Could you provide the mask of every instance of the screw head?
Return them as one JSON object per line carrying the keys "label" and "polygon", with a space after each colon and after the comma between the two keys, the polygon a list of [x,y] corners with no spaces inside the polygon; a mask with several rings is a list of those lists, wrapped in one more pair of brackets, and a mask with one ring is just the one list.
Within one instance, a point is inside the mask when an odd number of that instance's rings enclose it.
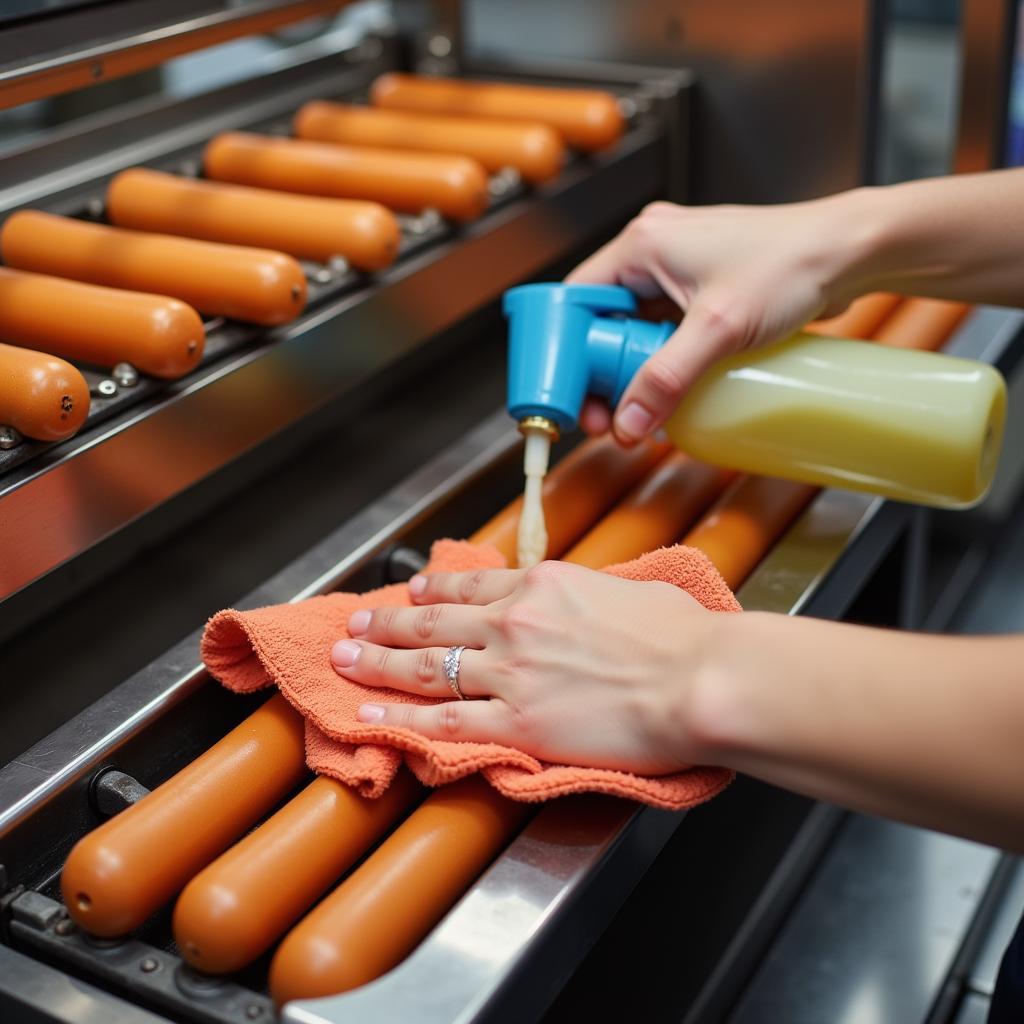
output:
{"label": "screw head", "polygon": [[139,376],[138,372],[133,365],[127,362],[120,362],[113,367],[112,371],[112,375],[117,384],[123,387],[130,387],[135,386],[138,382]]}
{"label": "screw head", "polygon": [[105,206],[103,199],[99,197],[93,197],[87,202],[86,209],[89,216],[95,219],[101,218],[104,214]]}
{"label": "screw head", "polygon": [[151,973],[157,970],[159,966],[159,962],[155,958],[147,957],[140,962],[139,966],[141,971],[145,973]]}
{"label": "screw head", "polygon": [[115,396],[118,390],[117,384],[113,379],[107,378],[100,381],[91,389],[94,396],[107,398]]}
{"label": "screw head", "polygon": [[77,929],[75,924],[69,917],[64,917],[56,924],[55,929],[56,934],[63,937],[72,934]]}
{"label": "screw head", "polygon": [[448,57],[452,51],[452,40],[447,36],[443,34],[434,34],[429,40],[427,44],[427,49],[431,56],[440,59]]}
{"label": "screw head", "polygon": [[21,444],[23,440],[22,434],[13,427],[5,425],[0,425],[0,450],[9,450],[14,448]]}
{"label": "screw head", "polygon": [[263,1014],[263,1007],[256,1004],[250,1004],[246,1009],[245,1013],[248,1019],[253,1020],[259,1017]]}
{"label": "screw head", "polygon": [[329,284],[333,279],[333,271],[328,267],[322,267],[313,272],[313,280],[319,284]]}

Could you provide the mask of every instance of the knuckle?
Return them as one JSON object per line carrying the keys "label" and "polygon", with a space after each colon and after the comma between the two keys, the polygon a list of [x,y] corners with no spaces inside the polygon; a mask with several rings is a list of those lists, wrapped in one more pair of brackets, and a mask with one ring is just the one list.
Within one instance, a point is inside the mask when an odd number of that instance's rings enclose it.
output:
{"label": "knuckle", "polygon": [[384,647],[376,649],[374,663],[374,672],[378,679],[387,679],[388,675],[391,657],[391,649]]}
{"label": "knuckle", "polygon": [[439,707],[439,723],[441,731],[449,735],[456,735],[462,730],[463,722],[463,714],[459,703],[447,702]]}
{"label": "knuckle", "polygon": [[415,725],[414,714],[415,716],[415,707],[408,705],[400,705],[394,709],[393,716],[393,724],[399,728],[414,729]]}
{"label": "knuckle", "polygon": [[539,615],[523,602],[516,602],[502,612],[500,622],[501,632],[512,641],[520,640],[526,634],[532,633],[539,624]]}
{"label": "knuckle", "polygon": [[390,634],[394,628],[397,612],[396,608],[384,607],[373,612],[368,628],[373,630],[376,635],[386,634]]}
{"label": "knuckle", "polygon": [[462,600],[467,602],[471,601],[478,591],[482,582],[483,574],[482,570],[477,570],[463,577],[459,587],[459,595]]}
{"label": "knuckle", "polygon": [[415,672],[416,677],[422,684],[428,684],[435,681],[437,674],[436,652],[430,648],[423,648],[416,657]]}
{"label": "knuckle", "polygon": [[416,615],[414,621],[414,630],[417,636],[423,639],[429,639],[435,632],[441,615],[443,606],[439,605],[430,605],[422,608]]}
{"label": "knuckle", "polygon": [[536,731],[537,723],[537,716],[532,706],[526,703],[519,702],[509,705],[506,712],[510,727],[519,735],[530,735]]}
{"label": "knuckle", "polygon": [[528,586],[533,587],[540,585],[546,585],[561,579],[566,568],[564,564],[553,560],[545,560],[529,568],[524,575],[524,581]]}
{"label": "knuckle", "polygon": [[684,381],[680,372],[665,359],[651,359],[645,368],[644,375],[644,384],[649,391],[659,398],[674,398],[681,394],[684,389]]}

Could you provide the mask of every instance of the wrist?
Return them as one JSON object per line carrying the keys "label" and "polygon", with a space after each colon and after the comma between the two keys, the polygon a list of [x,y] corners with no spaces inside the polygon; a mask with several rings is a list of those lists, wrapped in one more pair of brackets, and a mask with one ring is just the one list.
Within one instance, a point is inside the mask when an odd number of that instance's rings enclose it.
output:
{"label": "wrist", "polygon": [[884,287],[889,250],[891,246],[894,219],[888,187],[865,186],[819,200],[823,215],[815,228],[824,242],[824,249],[820,256],[823,287],[828,308],[843,309],[851,301],[861,295]]}

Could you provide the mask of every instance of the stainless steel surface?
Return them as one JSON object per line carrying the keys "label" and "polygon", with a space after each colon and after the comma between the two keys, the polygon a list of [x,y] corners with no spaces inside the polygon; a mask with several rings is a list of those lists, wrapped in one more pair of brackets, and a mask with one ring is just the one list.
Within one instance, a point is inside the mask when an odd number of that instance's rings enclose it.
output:
{"label": "stainless steel surface", "polygon": [[956,957],[999,856],[996,851],[977,844],[873,818],[851,816],[831,853],[811,883],[730,1019],[730,1024],[763,1024],[767,1022],[853,1024],[895,1021],[923,1022]]}
{"label": "stainless steel surface", "polygon": [[869,166],[877,59],[873,15],[876,5],[867,1],[822,4],[819,0],[788,0],[771,4],[770,13],[756,0],[647,0],[642,4],[619,0],[518,0],[515,4],[486,0],[466,0],[465,61],[469,70],[497,59],[545,58],[634,61],[691,69],[700,77],[698,112],[694,128],[694,192],[699,202],[772,202],[824,194],[859,184]]}
{"label": "stainless steel surface", "polygon": [[969,993],[957,1013],[952,1024],[986,1024],[989,1006],[989,999],[974,993]]}
{"label": "stainless steel surface", "polygon": [[0,109],[80,88],[159,64],[171,57],[246,34],[273,29],[304,18],[338,12],[347,0],[239,0],[226,4],[197,0],[174,3],[133,3],[122,0],[96,12],[72,11],[56,18],[9,28],[0,42]]}
{"label": "stainless steel surface", "polygon": [[120,362],[113,367],[112,372],[112,376],[120,387],[134,387],[138,382],[138,371],[130,363],[124,362]]}
{"label": "stainless steel surface", "polygon": [[5,946],[0,944],[0,986],[8,997],[16,999],[16,1016],[9,1018],[11,1024],[22,1024],[46,1021],[61,1024],[171,1024],[166,1018],[154,1014]]}
{"label": "stainless steel surface", "polygon": [[986,996],[992,996],[1000,962],[1014,932],[1024,915],[1024,867],[1018,859],[1009,883],[1001,899],[990,928],[980,949],[967,981],[968,987],[974,992]]}

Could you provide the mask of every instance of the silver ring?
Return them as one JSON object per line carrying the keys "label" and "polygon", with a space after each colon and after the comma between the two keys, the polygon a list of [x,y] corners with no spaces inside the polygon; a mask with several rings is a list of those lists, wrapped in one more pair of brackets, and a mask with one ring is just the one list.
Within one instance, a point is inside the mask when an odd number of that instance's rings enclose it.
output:
{"label": "silver ring", "polygon": [[447,679],[449,687],[459,700],[466,699],[459,686],[459,675],[462,653],[466,649],[464,645],[450,647],[445,654],[443,661],[443,670]]}

